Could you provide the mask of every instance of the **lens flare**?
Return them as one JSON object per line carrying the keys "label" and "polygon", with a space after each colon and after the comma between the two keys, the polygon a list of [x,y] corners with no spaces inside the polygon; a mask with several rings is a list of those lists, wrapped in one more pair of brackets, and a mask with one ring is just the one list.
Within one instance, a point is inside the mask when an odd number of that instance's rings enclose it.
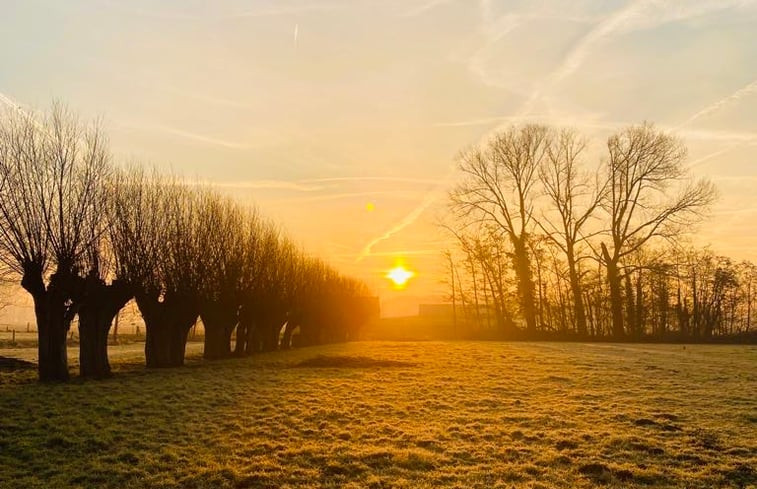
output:
{"label": "lens flare", "polygon": [[396,289],[401,289],[405,287],[410,278],[415,277],[415,273],[407,269],[402,265],[398,265],[388,271],[385,277],[391,281]]}

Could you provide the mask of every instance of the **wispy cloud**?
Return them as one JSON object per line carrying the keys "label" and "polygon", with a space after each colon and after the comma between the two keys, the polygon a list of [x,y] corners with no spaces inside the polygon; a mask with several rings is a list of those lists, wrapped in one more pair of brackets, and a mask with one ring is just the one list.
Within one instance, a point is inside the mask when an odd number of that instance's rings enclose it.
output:
{"label": "wispy cloud", "polygon": [[610,37],[635,16],[639,15],[646,6],[655,3],[655,0],[633,0],[598,23],[583,36],[564,56],[553,71],[548,74],[542,82],[537,84],[519,111],[519,115],[526,115],[532,112],[537,103],[543,99],[545,94],[550,91],[561,82],[569,77],[578,70],[595,46]]}
{"label": "wispy cloud", "polygon": [[315,192],[327,189],[328,187],[321,185],[314,185],[295,181],[279,180],[250,180],[248,181],[202,181],[197,184],[226,188],[251,189],[262,189],[283,190],[303,192]]}
{"label": "wispy cloud", "polygon": [[422,2],[406,11],[401,14],[402,17],[415,17],[442,5],[449,3],[454,0],[427,0]]}
{"label": "wispy cloud", "polygon": [[578,41],[567,53],[558,66],[551,74],[549,78],[549,84],[554,85],[569,77],[583,64],[587,56],[595,46],[621,29],[630,20],[640,15],[646,7],[655,4],[658,0],[632,0],[623,7],[601,21]]}
{"label": "wispy cloud", "polygon": [[729,152],[740,145],[734,145],[708,154],[688,163],[688,168],[691,169],[698,167],[711,160]]}
{"label": "wispy cloud", "polygon": [[[207,185],[224,188],[247,189],[265,189],[291,191],[309,193],[333,190],[341,184],[348,184],[364,182],[374,182],[397,183],[416,185],[442,185],[446,183],[444,179],[429,179],[398,177],[362,176],[360,177],[334,177],[296,180],[264,179],[233,181],[218,181],[206,180],[194,182],[198,185]],[[413,196],[417,196],[417,190],[406,190],[393,188],[386,190],[351,192],[343,192],[293,199],[287,201],[319,201],[334,200],[374,195],[399,194],[405,194]]]}
{"label": "wispy cloud", "polygon": [[2,93],[0,93],[0,102],[10,107],[18,107],[18,104],[13,100],[9,97]]}
{"label": "wispy cloud", "polygon": [[[370,257],[383,257],[387,256],[396,257],[419,256],[432,256],[439,255],[443,249],[443,248],[413,250],[401,249],[389,251],[375,252],[370,253]],[[354,258],[354,253],[340,253],[333,255],[335,258],[346,259]]]}
{"label": "wispy cloud", "polygon": [[[519,111],[518,115],[526,115],[531,113],[539,102],[544,102],[545,97],[557,86],[576,72],[585,63],[588,56],[601,44],[621,33],[644,29],[650,29],[667,23],[684,21],[716,11],[753,3],[752,0],[711,1],[695,2],[673,2],[666,0],[631,0],[621,8],[601,20],[572,46],[558,64],[541,82],[537,82]],[[756,87],[748,87],[741,89],[751,93]],[[747,93],[738,93],[733,95],[739,98]],[[697,114],[695,118],[705,115]],[[731,103],[723,99],[723,103]],[[712,109],[717,110],[719,106]]]}
{"label": "wispy cloud", "polygon": [[350,176],[346,177],[333,177],[321,178],[302,180],[302,182],[312,182],[316,183],[323,182],[350,182],[373,181],[390,182],[407,183],[430,184],[436,185],[445,183],[445,179],[426,179],[422,178],[400,177],[370,176]]}
{"label": "wispy cloud", "polygon": [[708,116],[738,101],[744,97],[752,94],[757,93],[757,80],[755,80],[727,96],[698,111],[679,125],[681,126],[685,126],[697,120]]}
{"label": "wispy cloud", "polygon": [[240,150],[249,149],[253,146],[248,143],[214,137],[203,134],[192,132],[177,128],[163,125],[147,124],[137,124],[125,123],[120,125],[121,127],[147,131],[157,131],[176,136],[193,141],[201,143],[223,147],[231,149],[238,149]]}
{"label": "wispy cloud", "polygon": [[370,240],[362,249],[356,259],[356,263],[361,261],[368,256],[372,254],[372,248],[381,242],[390,238],[414,223],[420,216],[440,198],[445,195],[447,185],[450,183],[455,172],[455,167],[452,166],[445,177],[439,185],[426,193],[420,203],[401,219],[380,235]]}
{"label": "wispy cloud", "polygon": [[319,11],[327,11],[350,6],[353,2],[322,2],[302,1],[288,2],[280,1],[264,3],[259,1],[255,7],[233,10],[213,10],[214,3],[207,3],[212,7],[203,14],[188,14],[185,8],[177,9],[166,8],[162,9],[135,7],[131,2],[117,2],[110,0],[100,0],[104,5],[112,9],[131,15],[164,20],[187,21],[215,21],[231,19],[290,15]]}
{"label": "wispy cloud", "polygon": [[401,198],[404,194],[409,200],[417,195],[415,192],[400,191],[396,190],[381,190],[379,191],[345,192],[312,196],[278,200],[277,203],[292,203],[321,202],[348,199],[361,199],[370,196],[391,195],[394,200]]}
{"label": "wispy cloud", "polygon": [[678,129],[678,127],[674,127],[660,126],[661,128],[672,131],[687,139],[694,140],[716,141],[727,142],[733,142],[747,144],[757,139],[757,132],[748,132],[725,130],[706,130],[684,129]]}

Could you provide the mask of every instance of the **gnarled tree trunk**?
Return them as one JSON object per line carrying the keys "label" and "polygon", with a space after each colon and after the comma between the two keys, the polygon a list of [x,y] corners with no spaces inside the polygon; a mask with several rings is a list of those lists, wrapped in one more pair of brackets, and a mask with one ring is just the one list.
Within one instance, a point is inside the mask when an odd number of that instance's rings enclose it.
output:
{"label": "gnarled tree trunk", "polygon": [[200,307],[200,317],[203,322],[205,332],[204,343],[204,358],[209,359],[219,359],[231,357],[231,335],[238,321],[238,307],[234,304],[222,301],[203,301]]}
{"label": "gnarled tree trunk", "polygon": [[76,285],[74,277],[58,272],[51,276],[49,285],[45,286],[42,274],[42,268],[34,264],[26,264],[20,285],[32,295],[38,334],[38,365],[40,381],[65,381],[69,379],[66,344],[67,336],[71,322],[76,312],[75,291]]}
{"label": "gnarled tree trunk", "polygon": [[145,322],[146,334],[145,354],[147,367],[153,368],[172,367],[183,365],[187,338],[189,331],[196,321],[199,315],[199,307],[195,297],[188,295],[172,293],[166,293],[162,301],[158,292],[147,293],[143,291],[136,294],[136,302]]}
{"label": "gnarled tree trunk", "polygon": [[80,339],[80,373],[81,377],[102,378],[109,376],[111,372],[108,356],[108,334],[114,318],[118,313],[133,296],[131,288],[125,283],[117,280],[108,285],[101,279],[95,275],[90,275],[85,281],[85,291],[78,311]]}

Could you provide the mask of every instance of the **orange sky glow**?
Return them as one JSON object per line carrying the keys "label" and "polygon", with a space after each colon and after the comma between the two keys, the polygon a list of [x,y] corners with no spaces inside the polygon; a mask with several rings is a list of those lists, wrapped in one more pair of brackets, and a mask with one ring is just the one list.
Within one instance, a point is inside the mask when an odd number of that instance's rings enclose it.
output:
{"label": "orange sky glow", "polygon": [[438,224],[445,214],[447,192],[456,179],[455,156],[466,146],[479,143],[498,128],[527,121],[574,127],[591,139],[592,165],[599,162],[604,139],[616,129],[646,120],[679,135],[689,147],[688,165],[695,176],[709,176],[720,189],[721,199],[693,239],[737,259],[757,259],[757,200],[754,196],[757,172],[757,45],[754,41],[757,1],[616,1],[534,2],[438,0],[313,0],[188,2],[38,1],[8,3],[0,8],[5,27],[0,32],[0,103],[43,108],[57,97],[87,118],[102,116],[117,160],[144,162],[216,186],[246,202],[255,203],[306,249],[365,281],[381,299],[384,315],[415,314],[419,303],[443,300],[445,263],[441,253],[450,243]]}

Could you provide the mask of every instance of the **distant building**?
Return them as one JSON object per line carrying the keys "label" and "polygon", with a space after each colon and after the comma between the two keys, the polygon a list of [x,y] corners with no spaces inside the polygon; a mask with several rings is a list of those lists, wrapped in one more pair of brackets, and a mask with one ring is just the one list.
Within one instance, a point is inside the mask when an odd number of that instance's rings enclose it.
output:
{"label": "distant building", "polygon": [[439,303],[435,304],[419,304],[418,314],[420,317],[441,319],[439,318],[452,318],[454,314],[453,304],[449,303]]}

